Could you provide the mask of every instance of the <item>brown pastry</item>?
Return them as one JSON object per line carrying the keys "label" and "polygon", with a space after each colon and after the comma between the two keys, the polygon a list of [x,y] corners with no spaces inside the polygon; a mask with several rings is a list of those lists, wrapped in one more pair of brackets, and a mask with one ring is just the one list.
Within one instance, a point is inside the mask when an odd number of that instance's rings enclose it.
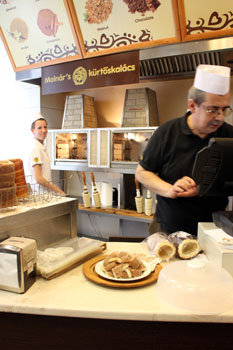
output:
{"label": "brown pastry", "polygon": [[136,257],[126,252],[113,252],[113,253],[104,259],[103,264],[103,270],[106,274],[108,276],[125,279],[137,277],[143,275],[141,274],[145,271],[145,267],[144,265],[139,258]]}
{"label": "brown pastry", "polygon": [[25,175],[23,162],[21,159],[17,159],[9,159],[10,162],[14,163],[15,167],[15,180],[16,190],[16,194],[18,198],[24,198],[28,196],[28,190]]}
{"label": "brown pastry", "polygon": [[0,174],[7,174],[11,173],[15,171],[15,167],[14,163],[8,160],[2,160],[4,161],[0,161]]}
{"label": "brown pastry", "polygon": [[5,208],[14,206],[16,204],[16,200],[15,179],[15,167],[14,163],[7,160],[3,161],[0,161],[0,208]]}
{"label": "brown pastry", "polygon": [[13,187],[0,189],[0,208],[6,208],[15,206],[17,204],[16,199],[16,190],[15,186]]}
{"label": "brown pastry", "polygon": [[178,231],[168,235],[168,240],[173,243],[176,248],[176,254],[179,258],[184,259],[190,259],[198,255],[200,251],[199,243],[198,242],[196,238],[195,238],[190,234],[186,232],[182,231]]}

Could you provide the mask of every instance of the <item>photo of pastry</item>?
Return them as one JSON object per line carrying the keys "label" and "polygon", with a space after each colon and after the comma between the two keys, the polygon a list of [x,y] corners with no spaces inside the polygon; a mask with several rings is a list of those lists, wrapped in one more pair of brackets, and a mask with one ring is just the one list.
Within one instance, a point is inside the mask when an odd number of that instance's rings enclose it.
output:
{"label": "photo of pastry", "polygon": [[10,24],[9,33],[16,41],[20,43],[28,39],[28,27],[26,23],[22,20],[19,18],[14,18]]}
{"label": "photo of pastry", "polygon": [[63,25],[63,23],[58,22],[58,20],[57,16],[52,10],[48,9],[43,9],[39,11],[37,19],[37,24],[40,29],[42,33],[48,36],[56,36],[58,29],[59,26]]}
{"label": "photo of pastry", "polygon": [[85,5],[85,9],[86,11],[84,15],[84,20],[88,22],[89,23],[94,23],[99,24],[108,20],[109,16],[112,12],[113,5],[111,0],[87,0]]}
{"label": "photo of pastry", "polygon": [[143,15],[144,15],[146,11],[150,11],[153,12],[162,4],[157,0],[123,0],[128,6],[129,12],[133,14],[136,12],[142,13],[140,14]]}

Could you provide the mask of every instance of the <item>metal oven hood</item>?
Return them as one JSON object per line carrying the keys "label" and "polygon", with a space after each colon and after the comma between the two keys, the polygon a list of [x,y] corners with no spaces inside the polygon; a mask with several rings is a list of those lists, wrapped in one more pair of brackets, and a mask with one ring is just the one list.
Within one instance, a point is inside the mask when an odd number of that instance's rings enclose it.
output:
{"label": "metal oven hood", "polygon": [[[230,67],[233,72],[233,36],[223,38],[186,42],[142,49],[139,51],[140,63],[140,82],[150,79],[159,80],[166,80],[181,79],[193,77],[197,66],[200,64],[206,64],[225,65]],[[16,80],[39,85],[41,84],[41,68],[16,72]]]}
{"label": "metal oven hood", "polygon": [[193,77],[197,66],[200,64],[209,64],[229,66],[233,72],[233,36],[224,38],[187,42],[157,47],[149,48],[140,50],[140,81],[151,79],[162,80],[166,80],[181,79]]}

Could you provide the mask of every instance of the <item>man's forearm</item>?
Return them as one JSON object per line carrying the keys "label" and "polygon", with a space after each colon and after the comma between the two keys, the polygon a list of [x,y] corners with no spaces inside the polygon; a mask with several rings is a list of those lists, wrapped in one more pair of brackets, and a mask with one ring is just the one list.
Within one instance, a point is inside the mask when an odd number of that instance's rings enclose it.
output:
{"label": "man's forearm", "polygon": [[187,176],[183,176],[182,178],[176,180],[176,181],[173,185],[161,179],[160,177],[153,173],[144,169],[139,164],[136,170],[136,177],[146,188],[155,193],[161,196],[169,198],[186,197],[192,197],[197,195],[197,186],[193,179]]}
{"label": "man's forearm", "polygon": [[144,168],[139,165],[138,166],[135,175],[139,182],[141,183],[148,189],[152,192],[162,196],[167,197],[169,191],[172,187],[172,185],[166,182],[160,178],[160,177],[153,173],[144,169]]}

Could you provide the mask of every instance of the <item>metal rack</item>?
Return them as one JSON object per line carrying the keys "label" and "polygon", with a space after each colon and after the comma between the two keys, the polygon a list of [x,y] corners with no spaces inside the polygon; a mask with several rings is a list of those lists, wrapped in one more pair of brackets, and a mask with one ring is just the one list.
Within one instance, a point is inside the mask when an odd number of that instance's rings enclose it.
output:
{"label": "metal rack", "polygon": [[[63,197],[58,193],[54,191],[49,191],[42,186],[32,182],[31,176],[27,176],[26,179],[27,185],[15,186],[13,187],[0,189],[0,212],[4,210],[4,211],[11,210],[15,207],[20,206],[27,206],[31,207],[43,205],[44,204],[56,200],[58,200]],[[66,193],[67,180],[62,180],[55,184],[60,188],[62,188]]]}

